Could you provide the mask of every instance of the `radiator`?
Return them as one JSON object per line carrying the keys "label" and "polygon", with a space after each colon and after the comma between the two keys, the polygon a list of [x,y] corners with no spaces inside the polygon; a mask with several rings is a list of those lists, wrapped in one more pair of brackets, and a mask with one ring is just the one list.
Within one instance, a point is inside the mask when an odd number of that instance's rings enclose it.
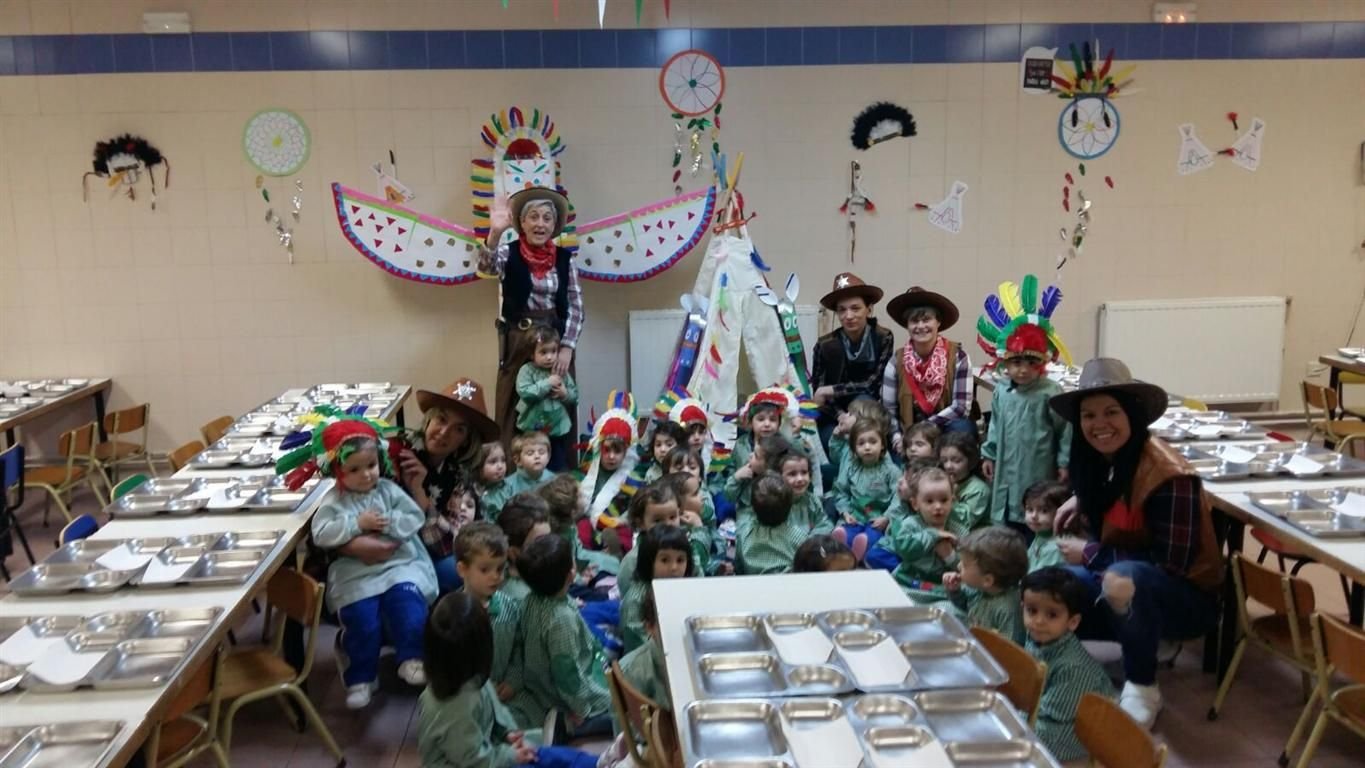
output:
{"label": "radiator", "polygon": [[1239,297],[1231,298],[1125,301],[1101,304],[1098,317],[1098,356],[1119,358],[1127,364],[1137,378],[1159,384],[1173,394],[1213,403],[1278,401],[1282,371],[1287,300],[1283,297]]}

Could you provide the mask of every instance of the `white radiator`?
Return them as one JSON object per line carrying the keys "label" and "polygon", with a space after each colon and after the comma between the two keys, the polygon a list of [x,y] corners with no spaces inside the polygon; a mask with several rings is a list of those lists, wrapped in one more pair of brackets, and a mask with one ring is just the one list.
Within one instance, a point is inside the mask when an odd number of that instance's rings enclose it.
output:
{"label": "white radiator", "polygon": [[1098,355],[1123,359],[1136,377],[1160,385],[1172,393],[1206,402],[1253,402],[1278,400],[1282,369],[1287,300],[1283,297],[1220,298],[1108,302],[1100,306],[1098,321]]}

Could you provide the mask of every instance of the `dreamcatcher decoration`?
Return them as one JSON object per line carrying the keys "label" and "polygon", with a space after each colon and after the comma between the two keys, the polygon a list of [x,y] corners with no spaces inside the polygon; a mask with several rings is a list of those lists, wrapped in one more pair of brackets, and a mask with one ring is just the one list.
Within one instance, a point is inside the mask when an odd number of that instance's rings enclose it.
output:
{"label": "dreamcatcher decoration", "polygon": [[[1248,171],[1256,171],[1259,166],[1266,123],[1260,117],[1254,117],[1246,133],[1242,133],[1230,146],[1214,152],[1196,135],[1194,125],[1187,123],[1178,127],[1181,141],[1177,159],[1177,173],[1182,176],[1197,173],[1212,168],[1217,157],[1227,157],[1234,164]],[[1237,112],[1228,112],[1227,118],[1235,131],[1239,130]]]}
{"label": "dreamcatcher decoration", "polygon": [[707,153],[703,146],[703,135],[710,139],[710,154],[720,154],[718,135],[725,83],[725,73],[719,62],[710,53],[697,49],[689,49],[673,55],[661,69],[659,77],[659,90],[674,119],[675,141],[672,158],[674,194],[682,194],[681,178],[686,157],[689,176],[696,178]]}
{"label": "dreamcatcher decoration", "polygon": [[[990,369],[1014,351],[1011,346],[1023,341],[1028,342],[1031,335],[1045,335],[1047,349],[1052,361],[1060,361],[1071,367],[1073,361],[1069,351],[1053,327],[1051,319],[1062,301],[1062,290],[1055,285],[1048,286],[1039,297],[1037,276],[1030,274],[1025,276],[1020,286],[1008,281],[1000,284],[998,292],[987,297],[984,303],[984,311],[977,321],[978,344],[991,359],[984,368]],[[1026,344],[1032,348],[1042,344]]]}
{"label": "dreamcatcher decoration", "polygon": [[951,234],[958,234],[962,229],[964,221],[963,199],[969,188],[965,182],[955,181],[948,195],[940,201],[934,204],[914,203],[914,209],[926,212],[930,224]]}
{"label": "dreamcatcher decoration", "polygon": [[157,207],[157,182],[154,170],[157,165],[163,166],[162,188],[168,188],[170,168],[168,159],[156,148],[141,137],[125,134],[96,144],[94,150],[93,169],[82,176],[83,200],[88,202],[88,179],[92,176],[106,179],[112,197],[122,195],[136,202],[136,186],[145,172],[151,188],[150,206],[154,212]]}
{"label": "dreamcatcher decoration", "polygon": [[267,182],[267,177],[283,177],[296,174],[306,164],[310,151],[310,134],[302,119],[295,113],[286,109],[271,108],[259,112],[247,121],[243,134],[243,148],[248,161],[261,173],[256,176],[255,185],[266,206],[264,222],[273,228],[279,245],[285,249],[290,263],[294,261],[293,228],[300,220],[303,201],[303,180],[295,178],[292,183],[292,192],[287,186],[288,204],[283,216],[278,213]]}
{"label": "dreamcatcher decoration", "polygon": [[1117,70],[1113,69],[1114,49],[1110,50],[1102,62],[1096,62],[1099,44],[1097,39],[1093,45],[1087,40],[1079,51],[1074,43],[1069,46],[1071,60],[1060,62],[1066,76],[1051,75],[1055,93],[1067,102],[1058,118],[1058,138],[1064,151],[1081,161],[1103,157],[1114,145],[1121,131],[1120,116],[1112,101],[1129,89],[1134,81],[1131,76],[1137,65],[1129,65]]}
{"label": "dreamcatcher decoration", "polygon": [[849,243],[849,264],[855,263],[857,216],[862,213],[875,213],[877,208],[861,187],[861,164],[856,160],[850,162],[850,182],[849,193],[839,210],[845,217],[847,222]]}
{"label": "dreamcatcher decoration", "polygon": [[889,102],[878,102],[866,108],[855,117],[850,137],[854,148],[861,150],[867,150],[876,145],[898,137],[911,137],[916,135],[916,124],[910,112],[899,105]]}

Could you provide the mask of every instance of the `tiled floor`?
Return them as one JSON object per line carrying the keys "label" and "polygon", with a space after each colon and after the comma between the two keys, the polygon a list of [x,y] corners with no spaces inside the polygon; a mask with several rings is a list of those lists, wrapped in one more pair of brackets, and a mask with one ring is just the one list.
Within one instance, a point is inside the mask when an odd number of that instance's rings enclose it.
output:
{"label": "tiled floor", "polygon": [[[1154,731],[1169,747],[1168,767],[1274,766],[1303,704],[1298,673],[1250,649],[1221,717],[1214,723],[1205,718],[1215,692],[1214,678],[1199,671],[1199,645],[1188,648],[1159,679],[1167,702]],[[421,764],[415,744],[417,691],[406,686],[394,676],[391,662],[383,671],[382,689],[368,709],[357,713],[347,710],[333,658],[334,628],[326,627],[320,634],[309,693],[353,768],[414,768]],[[323,768],[334,765],[330,755],[312,733],[294,733],[276,705],[264,701],[243,709],[234,727],[231,763],[235,768]],[[1359,768],[1365,764],[1365,743],[1337,725],[1330,726],[1312,765],[1322,768]],[[39,558],[50,550],[59,527],[41,527],[42,500],[35,493],[19,516]],[[1321,609],[1344,615],[1344,600],[1335,574],[1318,566],[1309,566],[1303,573],[1314,582]],[[260,640],[259,618],[254,617],[235,633],[243,644]],[[95,504],[88,496],[77,499],[76,513],[94,510]],[[27,565],[20,553],[6,561],[11,570],[20,571]],[[1112,654],[1113,646],[1096,648],[1097,656]],[[200,760],[195,767],[212,765],[211,760]]]}

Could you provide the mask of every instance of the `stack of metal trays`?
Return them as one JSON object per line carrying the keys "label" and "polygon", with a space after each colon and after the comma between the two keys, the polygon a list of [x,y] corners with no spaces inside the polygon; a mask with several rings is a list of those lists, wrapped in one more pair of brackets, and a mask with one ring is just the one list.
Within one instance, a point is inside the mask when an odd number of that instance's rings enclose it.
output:
{"label": "stack of metal trays", "polygon": [[1248,499],[1254,504],[1311,535],[1321,538],[1354,538],[1365,537],[1365,487],[1336,487],[1305,490],[1274,492],[1253,492],[1247,494]]}
{"label": "stack of metal trays", "polygon": [[1365,360],[1365,348],[1355,347],[1347,347],[1343,348],[1338,348],[1338,353],[1345,357],[1360,360]]}
{"label": "stack of metal trays", "polygon": [[124,726],[124,721],[89,721],[31,726],[14,726],[0,728],[0,768],[90,768],[101,764]]}
{"label": "stack of metal trays", "polygon": [[230,585],[243,582],[257,569],[284,532],[274,531],[209,533],[178,537],[149,537],[137,539],[87,539],[71,542],[52,552],[41,562],[10,582],[10,591],[19,596],[46,596],[77,592],[99,593],[116,591],[126,585],[148,588],[156,587]]}
{"label": "stack of metal trays", "polygon": [[89,379],[56,379],[45,380],[0,381],[0,419],[7,419],[44,404],[49,400],[63,396],[89,384]]}
{"label": "stack of metal trays", "polygon": [[1184,442],[1200,440],[1242,440],[1263,437],[1266,431],[1245,420],[1235,418],[1222,411],[1198,412],[1175,408],[1149,426],[1151,433],[1169,442]]}
{"label": "stack of metal trays", "polygon": [[301,395],[283,395],[260,405],[237,420],[229,430],[228,437],[243,438],[287,435],[299,428],[299,418],[319,405],[332,405],[343,410],[359,404],[367,406],[366,413],[370,416],[378,416],[396,401],[400,388],[388,382],[368,382],[355,384],[325,384],[314,386]]}
{"label": "stack of metal trays", "polygon": [[212,446],[200,452],[188,462],[188,466],[197,469],[218,469],[238,467],[250,468],[267,466],[273,464],[279,441],[262,438],[230,435],[221,439]]}
{"label": "stack of metal trays", "polygon": [[843,698],[751,699],[714,699],[691,702],[680,716],[680,729],[688,768],[902,768],[916,766],[949,768],[962,764],[1054,768],[1058,763],[1032,736],[1024,722],[1001,694],[988,690],[944,690],[905,695],[875,694]]}
{"label": "stack of metal trays", "polygon": [[221,613],[221,608],[112,612],[89,617],[70,616],[0,617],[0,695],[16,689],[40,692],[62,692],[84,687],[115,689],[157,687],[167,682]]}
{"label": "stack of metal trays", "polygon": [[1006,673],[952,614],[930,605],[863,610],[843,610],[820,613],[784,613],[693,616],[687,620],[687,635],[699,690],[708,698],[832,695],[858,690],[868,692],[991,687],[1006,682]]}
{"label": "stack of metal trays", "polygon": [[1306,443],[1268,442],[1246,445],[1184,445],[1178,450],[1204,479],[1212,481],[1232,481],[1250,478],[1292,477],[1299,479],[1312,479],[1328,477],[1354,477],[1365,476],[1365,462],[1324,448]]}
{"label": "stack of metal trays", "polygon": [[285,488],[283,477],[252,476],[215,478],[153,478],[137,487],[106,507],[104,512],[111,517],[146,517],[160,515],[218,514],[242,512],[294,512],[311,495],[320,480],[312,478],[296,491]]}

